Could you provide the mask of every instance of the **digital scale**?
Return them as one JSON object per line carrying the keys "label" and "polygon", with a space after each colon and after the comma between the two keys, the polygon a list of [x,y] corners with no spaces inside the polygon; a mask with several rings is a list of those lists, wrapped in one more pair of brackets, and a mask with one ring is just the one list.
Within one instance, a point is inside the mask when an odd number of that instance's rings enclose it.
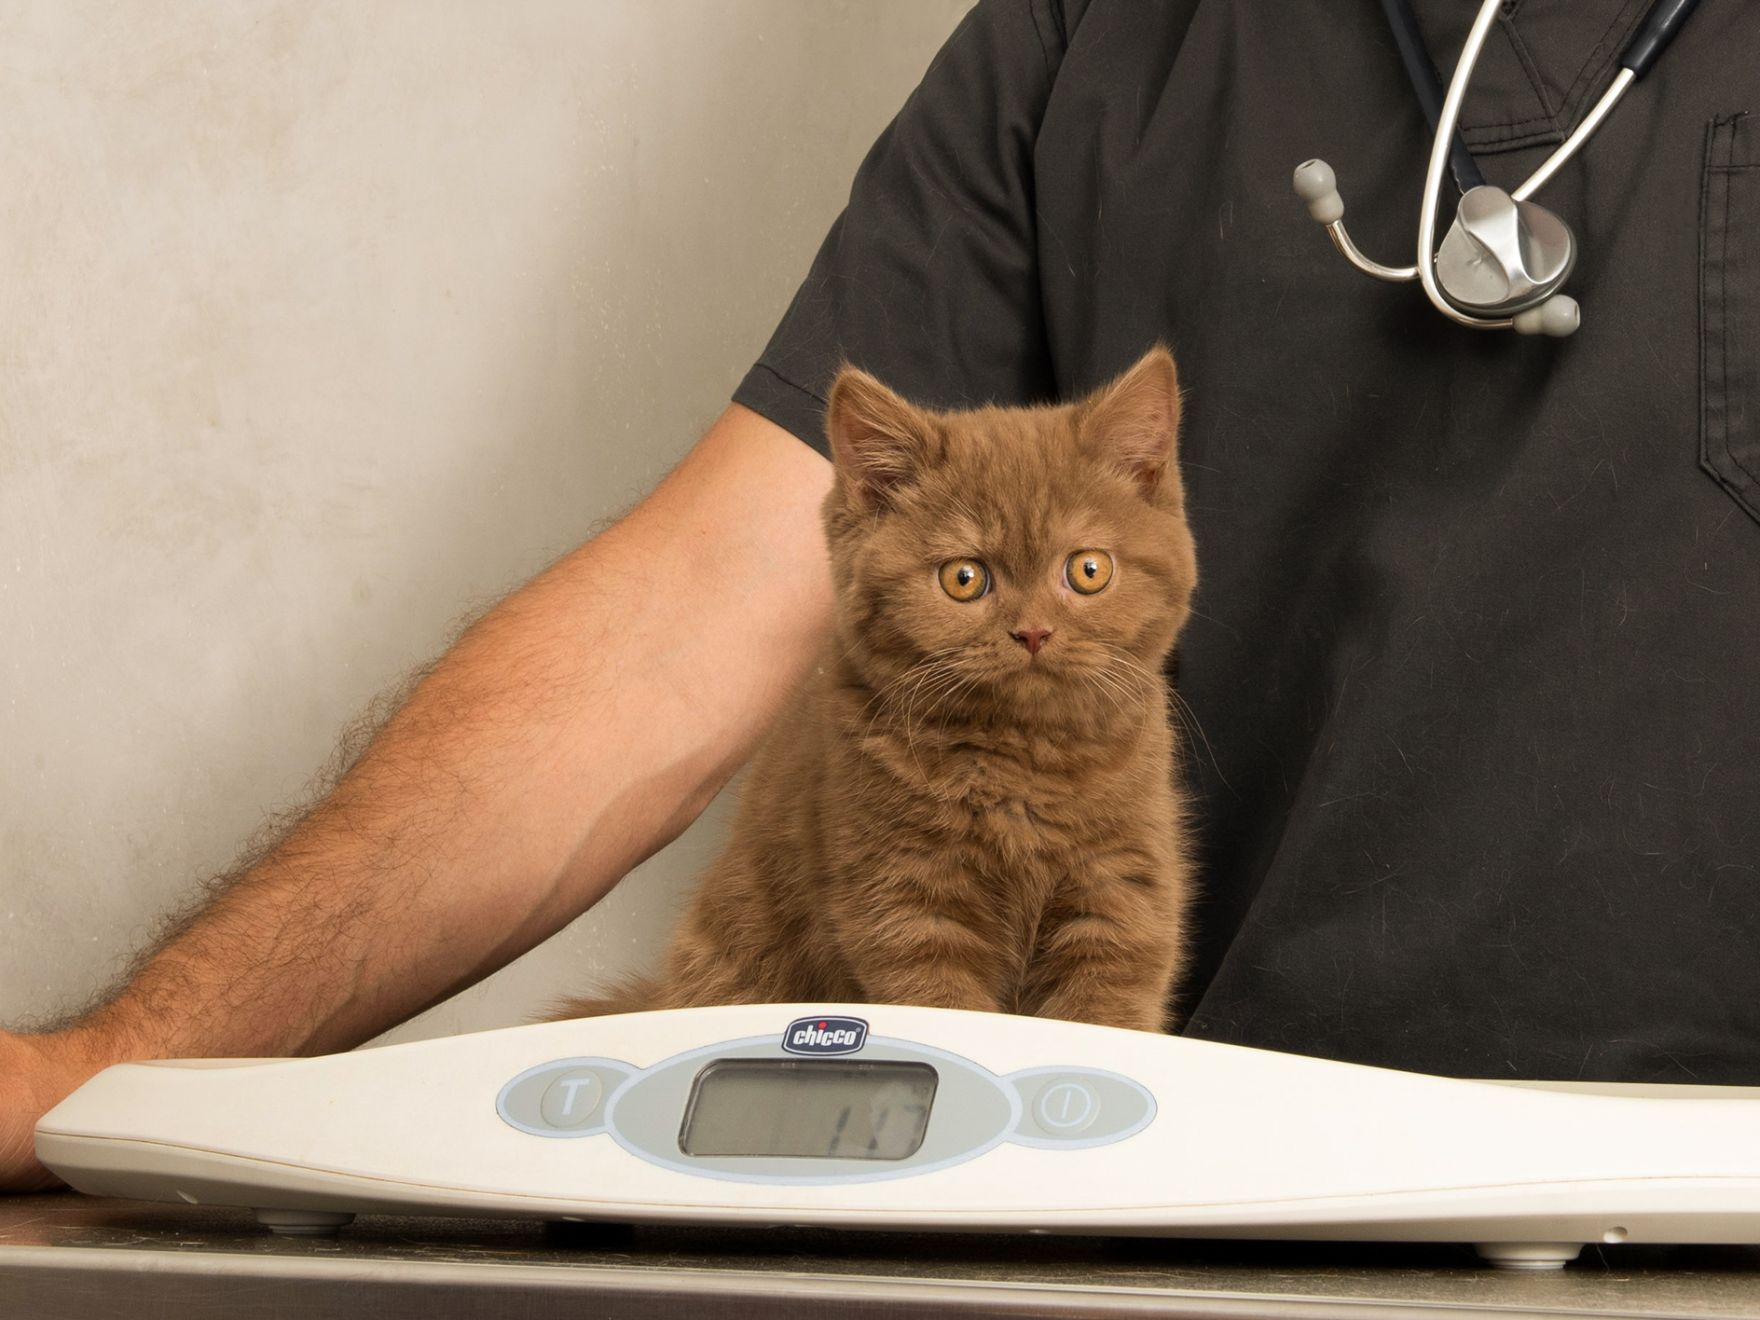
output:
{"label": "digital scale", "polygon": [[1559,1267],[1588,1243],[1760,1243],[1760,1087],[1653,1086],[1454,1080],[1154,1034],[1037,1018],[912,1007],[796,1004],[699,1008],[542,1024],[307,1059],[137,1062],[103,1070],[37,1124],[38,1158],[80,1192],[248,1208],[280,1234],[330,1233],[359,1213],[486,1215],[550,1220],[1195,1237],[1471,1242],[1495,1265],[1530,1269]]}

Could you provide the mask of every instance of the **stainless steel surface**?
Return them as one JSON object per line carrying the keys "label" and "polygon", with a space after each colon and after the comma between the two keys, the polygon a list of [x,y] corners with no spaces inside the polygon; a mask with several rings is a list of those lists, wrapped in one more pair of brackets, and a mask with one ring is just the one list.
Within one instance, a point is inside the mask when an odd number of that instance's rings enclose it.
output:
{"label": "stainless steel surface", "polygon": [[1440,285],[1435,268],[1436,232],[1441,190],[1459,114],[1477,59],[1499,8],[1499,0],[1485,0],[1467,38],[1446,94],[1436,129],[1426,174],[1420,213],[1416,264],[1421,285],[1435,309],[1461,325],[1484,329],[1509,328],[1513,322],[1506,318],[1488,319],[1464,313],[1449,303]]}
{"label": "stainless steel surface", "polygon": [[864,1317],[1140,1315],[1235,1317],[1414,1317],[1466,1311],[1477,1317],[1598,1316],[1722,1318],[1760,1316],[1760,1249],[1589,1248],[1582,1261],[1557,1275],[1511,1275],[1484,1268],[1469,1249],[992,1236],[557,1228],[508,1221],[363,1217],[335,1239],[281,1240],[258,1227],[247,1212],[60,1195],[0,1199],[0,1317],[52,1317],[342,1316],[693,1317]]}
{"label": "stainless steel surface", "polygon": [[1406,282],[1417,278],[1417,266],[1391,267],[1375,261],[1364,254],[1349,235],[1341,219],[1327,225],[1326,230],[1336,249],[1350,261],[1356,268],[1373,277],[1388,282]]}
{"label": "stainless steel surface", "polygon": [[1577,247],[1572,232],[1556,215],[1532,202],[1519,202],[1495,185],[1483,185],[1462,196],[1455,219],[1435,256],[1437,279],[1453,304],[1478,316],[1511,315],[1541,303],[1558,291],[1574,265]]}

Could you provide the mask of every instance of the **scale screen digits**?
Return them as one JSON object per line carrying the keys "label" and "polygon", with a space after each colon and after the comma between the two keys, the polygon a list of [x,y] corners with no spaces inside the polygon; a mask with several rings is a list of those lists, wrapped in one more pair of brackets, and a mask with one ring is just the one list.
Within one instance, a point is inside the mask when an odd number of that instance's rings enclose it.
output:
{"label": "scale screen digits", "polygon": [[914,1154],[922,1143],[938,1082],[936,1069],[924,1063],[879,1061],[852,1062],[757,1059],[719,1059],[705,1066],[694,1081],[679,1138],[680,1151],[689,1156],[740,1156],[902,1160]]}

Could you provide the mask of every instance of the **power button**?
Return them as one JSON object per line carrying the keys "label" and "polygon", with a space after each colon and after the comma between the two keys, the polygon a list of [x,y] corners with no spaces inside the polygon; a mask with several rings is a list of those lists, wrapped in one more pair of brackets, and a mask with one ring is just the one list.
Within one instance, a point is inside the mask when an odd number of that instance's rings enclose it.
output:
{"label": "power button", "polygon": [[1019,1120],[1009,1138],[1022,1145],[1066,1149],[1096,1146],[1124,1140],[1149,1125],[1157,1112],[1154,1097],[1143,1085],[1126,1076],[1101,1069],[1076,1066],[1055,1066],[1022,1070],[1005,1078],[1019,1098]]}
{"label": "power button", "polygon": [[1100,1100],[1093,1087],[1085,1081],[1072,1078],[1052,1078],[1040,1091],[1034,1105],[1033,1116],[1043,1129],[1060,1136],[1076,1136],[1089,1128],[1100,1112]]}

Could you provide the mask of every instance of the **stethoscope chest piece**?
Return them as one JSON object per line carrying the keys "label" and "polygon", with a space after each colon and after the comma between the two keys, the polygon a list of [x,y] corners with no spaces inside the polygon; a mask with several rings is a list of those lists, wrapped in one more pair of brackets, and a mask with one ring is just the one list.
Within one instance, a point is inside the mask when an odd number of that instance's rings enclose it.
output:
{"label": "stethoscope chest piece", "polygon": [[1482,317],[1505,317],[1542,304],[1562,286],[1576,262],[1576,241],[1569,227],[1549,210],[1532,202],[1515,200],[1507,191],[1492,185],[1480,185],[1463,194],[1456,218],[1435,254],[1436,278],[1449,302],[1461,310]]}

